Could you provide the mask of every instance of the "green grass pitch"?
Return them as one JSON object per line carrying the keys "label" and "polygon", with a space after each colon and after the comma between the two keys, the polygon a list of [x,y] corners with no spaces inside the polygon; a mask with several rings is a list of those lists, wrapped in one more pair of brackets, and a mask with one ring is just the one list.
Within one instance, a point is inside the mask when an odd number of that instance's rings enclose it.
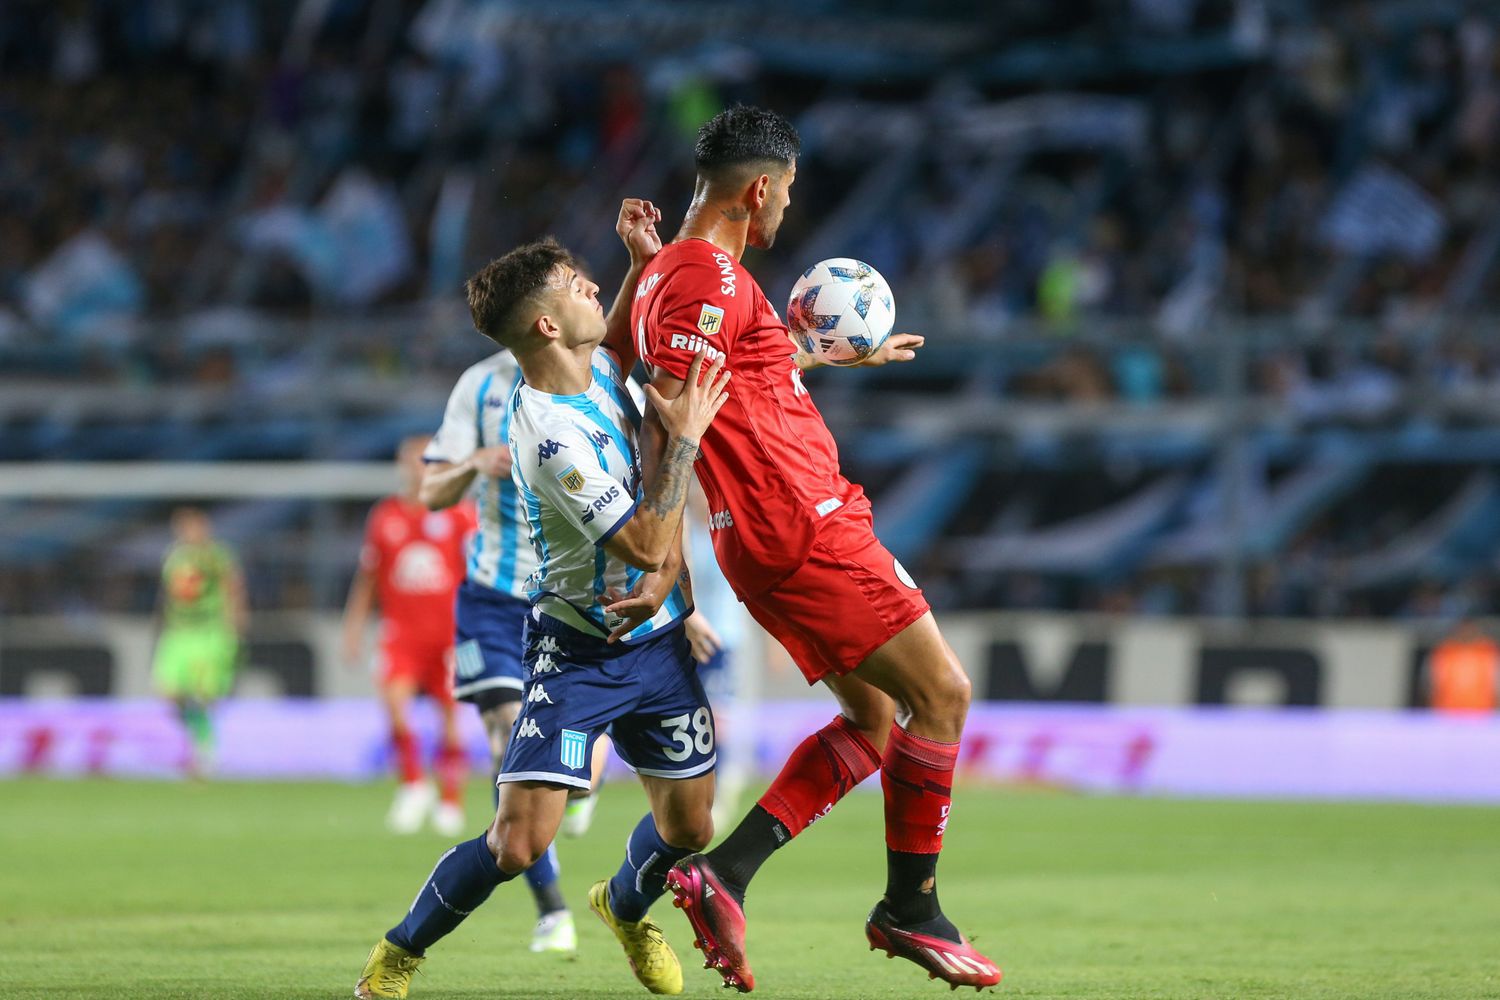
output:
{"label": "green grass pitch", "polygon": [[[998,994],[1030,998],[1500,998],[1500,810],[1374,805],[1239,803],[1077,797],[960,787],[939,883],[946,910],[1007,970]],[[398,839],[381,829],[389,786],[23,781],[0,782],[0,995],[11,1000],[183,998],[307,1000],[348,996],[369,946],[402,913],[446,842],[430,834]],[[884,884],[879,795],[858,793],[770,862],[751,891],[749,947],[761,995],[772,999],[948,996],[913,965],[868,952],[861,921]],[[583,904],[586,887],[617,867],[627,829],[645,807],[638,789],[622,783],[608,787],[589,836],[561,844],[565,890],[578,915],[581,943],[576,960],[526,952],[532,908],[524,883],[509,884],[433,952],[413,988],[413,1000],[476,1000],[503,997],[642,997],[617,946]],[[656,910],[686,967],[687,995],[723,996],[716,975],[699,968],[685,919],[664,902]],[[477,832],[489,802],[476,781],[471,804]]]}

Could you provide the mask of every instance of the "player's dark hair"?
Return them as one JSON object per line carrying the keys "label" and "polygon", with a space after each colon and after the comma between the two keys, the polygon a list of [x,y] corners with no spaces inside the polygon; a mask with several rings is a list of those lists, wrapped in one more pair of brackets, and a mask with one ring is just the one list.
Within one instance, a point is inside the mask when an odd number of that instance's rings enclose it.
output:
{"label": "player's dark hair", "polygon": [[482,333],[502,346],[513,347],[518,322],[525,305],[535,302],[548,286],[554,270],[560,265],[576,269],[575,257],[550,236],[542,240],[521,246],[488,263],[465,283],[465,291],[474,325]]}
{"label": "player's dark hair", "polygon": [[721,112],[700,127],[695,144],[695,162],[699,175],[711,179],[722,177],[739,168],[775,165],[783,169],[792,165],[800,153],[800,139],[795,129],[786,118],[772,110],[739,104]]}

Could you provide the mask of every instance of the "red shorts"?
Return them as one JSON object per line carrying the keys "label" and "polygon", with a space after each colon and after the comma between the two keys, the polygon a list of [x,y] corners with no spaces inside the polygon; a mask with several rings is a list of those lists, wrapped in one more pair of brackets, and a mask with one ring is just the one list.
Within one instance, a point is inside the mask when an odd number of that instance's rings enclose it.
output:
{"label": "red shorts", "polygon": [[453,696],[452,645],[447,643],[438,645],[403,642],[381,642],[381,679],[382,685],[389,685],[399,680],[411,683],[419,690],[435,700],[452,703]]}
{"label": "red shorts", "polygon": [[844,675],[853,670],[872,653],[930,610],[922,593],[896,559],[875,537],[869,503],[861,499],[835,520],[824,524],[805,562],[790,577],[767,592],[744,602],[752,617],[785,647],[811,685],[829,674]]}

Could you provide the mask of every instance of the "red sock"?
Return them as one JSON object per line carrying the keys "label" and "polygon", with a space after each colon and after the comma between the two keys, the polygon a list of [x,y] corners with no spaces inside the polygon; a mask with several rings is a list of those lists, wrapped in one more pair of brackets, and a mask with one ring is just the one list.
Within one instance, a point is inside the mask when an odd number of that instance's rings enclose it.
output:
{"label": "red sock", "polygon": [[407,784],[421,781],[423,774],[416,739],[410,730],[392,733],[392,741],[402,782]]}
{"label": "red sock", "polygon": [[898,725],[893,725],[883,762],[882,785],[885,800],[886,840],[888,848],[894,851],[931,855],[939,853],[951,803],[952,777],[959,750],[959,743],[943,743],[913,735]]}
{"label": "red sock", "polygon": [[850,790],[880,767],[880,754],[873,744],[850,722],[840,714],[828,725],[805,739],[791,755],[769,788],[759,801],[760,806],[782,823],[794,837],[820,816],[825,814]]}
{"label": "red sock", "polygon": [[441,801],[447,804],[460,804],[462,799],[462,787],[466,771],[466,759],[462,748],[458,746],[444,746],[440,750],[435,763],[441,790]]}

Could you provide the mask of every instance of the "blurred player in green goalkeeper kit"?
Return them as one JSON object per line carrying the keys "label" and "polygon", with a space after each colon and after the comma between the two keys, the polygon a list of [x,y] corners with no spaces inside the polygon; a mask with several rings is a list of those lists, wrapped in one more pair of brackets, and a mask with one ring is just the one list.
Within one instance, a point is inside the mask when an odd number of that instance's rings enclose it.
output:
{"label": "blurred player in green goalkeeper kit", "polygon": [[210,520],[201,509],[181,506],[172,515],[173,544],[163,562],[160,602],[162,628],[155,651],[154,678],[159,691],[174,702],[190,737],[192,749],[187,765],[189,772],[200,777],[212,768],[214,741],[210,707],[229,693],[248,615],[242,574],[232,550],[212,537]]}

